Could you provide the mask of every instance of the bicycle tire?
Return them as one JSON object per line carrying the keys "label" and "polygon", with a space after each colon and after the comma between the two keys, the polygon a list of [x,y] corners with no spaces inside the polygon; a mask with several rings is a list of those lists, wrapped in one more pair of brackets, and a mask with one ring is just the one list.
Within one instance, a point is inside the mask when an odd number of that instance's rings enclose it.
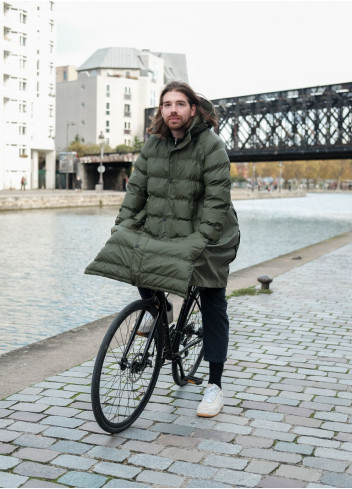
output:
{"label": "bicycle tire", "polygon": [[[199,291],[195,291],[192,295],[186,307],[185,314],[185,320],[182,329],[181,334],[177,335],[176,333],[174,349],[175,352],[179,352],[180,348],[185,349],[184,353],[180,355],[180,363],[177,361],[173,361],[172,366],[172,373],[175,383],[180,386],[186,385],[188,382],[184,377],[194,376],[204,356],[203,347],[203,327],[200,302],[199,295]],[[191,342],[198,340],[194,345],[188,348]],[[184,375],[182,375],[180,364],[181,362]]]}
{"label": "bicycle tire", "polygon": [[[139,319],[141,323],[157,316],[157,309],[147,300],[138,300],[125,307],[113,321],[105,335],[97,355],[92,377],[91,394],[93,412],[98,425],[105,431],[112,433],[117,433],[129,427],[141,414],[152,394],[158,377],[162,362],[163,343],[164,339],[162,326],[155,329],[144,363],[142,357],[148,338],[137,334],[134,326]],[[128,353],[124,356],[124,351],[129,341],[131,342]]]}

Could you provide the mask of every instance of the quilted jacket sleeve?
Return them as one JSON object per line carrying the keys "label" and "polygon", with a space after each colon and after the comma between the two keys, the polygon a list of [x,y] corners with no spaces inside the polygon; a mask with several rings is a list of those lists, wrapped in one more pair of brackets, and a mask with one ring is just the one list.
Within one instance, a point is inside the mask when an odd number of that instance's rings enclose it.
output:
{"label": "quilted jacket sleeve", "polygon": [[146,152],[148,141],[143,147],[140,155],[135,162],[134,166],[134,170],[128,182],[127,192],[118,215],[115,221],[116,226],[126,219],[134,218],[144,207],[147,199],[147,159]]}
{"label": "quilted jacket sleeve", "polygon": [[205,188],[204,205],[199,228],[199,232],[208,240],[210,244],[214,244],[219,240],[231,202],[230,189],[231,185],[230,174],[230,164],[223,142],[214,132],[209,132],[204,147],[205,153],[204,158],[204,182]]}

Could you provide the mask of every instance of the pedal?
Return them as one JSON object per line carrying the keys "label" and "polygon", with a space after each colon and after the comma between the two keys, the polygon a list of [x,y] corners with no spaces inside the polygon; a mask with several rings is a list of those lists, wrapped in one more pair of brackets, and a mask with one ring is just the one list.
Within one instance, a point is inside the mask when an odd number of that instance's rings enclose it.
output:
{"label": "pedal", "polygon": [[201,385],[203,381],[203,379],[198,377],[191,376],[187,376],[186,375],[185,380],[189,383],[197,385]]}

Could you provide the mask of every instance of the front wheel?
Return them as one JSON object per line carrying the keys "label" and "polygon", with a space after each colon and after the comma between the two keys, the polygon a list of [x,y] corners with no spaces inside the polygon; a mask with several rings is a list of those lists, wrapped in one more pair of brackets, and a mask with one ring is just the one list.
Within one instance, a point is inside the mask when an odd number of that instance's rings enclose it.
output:
{"label": "front wheel", "polygon": [[175,383],[180,386],[187,384],[187,377],[195,374],[203,358],[203,328],[199,290],[193,289],[184,313],[184,319],[181,333],[174,333],[177,335],[175,339],[174,351],[179,353],[179,358],[172,363],[172,372]]}
{"label": "front wheel", "polygon": [[91,393],[93,413],[97,422],[102,429],[110,433],[117,433],[127,428],[138,418],[151,396],[161,368],[163,344],[163,331],[161,327],[156,328],[151,339],[137,334],[138,329],[148,321],[155,319],[157,315],[157,309],[147,300],[138,300],[125,307],[113,321],[104,338],[96,359],[92,379]]}

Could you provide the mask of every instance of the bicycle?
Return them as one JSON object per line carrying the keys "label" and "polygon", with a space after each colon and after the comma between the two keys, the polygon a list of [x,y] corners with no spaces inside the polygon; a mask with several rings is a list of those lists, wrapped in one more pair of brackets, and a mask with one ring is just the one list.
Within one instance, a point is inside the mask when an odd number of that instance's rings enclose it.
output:
{"label": "bicycle", "polygon": [[[173,379],[177,385],[182,386],[188,383],[201,384],[203,379],[194,376],[203,358],[203,332],[199,291],[198,287],[190,287],[186,298],[183,302],[177,322],[169,327],[167,320],[167,298],[164,292],[154,292],[151,299],[134,301],[123,309],[113,321],[105,335],[97,355],[92,376],[91,395],[93,412],[98,425],[105,431],[112,433],[121,432],[133,424],[143,411],[153,392],[162,366],[171,364]],[[152,320],[152,327],[146,336],[137,334],[144,322]]]}

